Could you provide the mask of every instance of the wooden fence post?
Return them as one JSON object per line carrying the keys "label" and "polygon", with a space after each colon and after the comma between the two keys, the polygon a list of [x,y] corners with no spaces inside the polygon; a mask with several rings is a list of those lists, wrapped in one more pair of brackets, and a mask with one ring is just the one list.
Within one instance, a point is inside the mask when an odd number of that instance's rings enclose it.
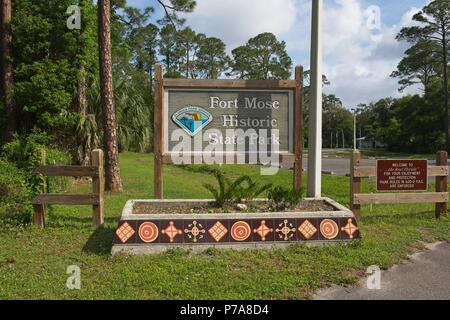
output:
{"label": "wooden fence post", "polygon": [[98,167],[98,175],[93,177],[92,180],[93,194],[98,195],[99,199],[99,203],[93,206],[93,224],[96,228],[104,223],[104,186],[103,163],[103,151],[100,149],[94,149],[91,154],[91,162],[92,166]]}
{"label": "wooden fence post", "polygon": [[294,151],[295,155],[294,170],[294,187],[297,192],[301,192],[302,186],[302,154],[303,132],[303,112],[302,108],[303,96],[302,88],[303,80],[303,66],[296,66],[295,70],[295,74],[296,86],[294,96],[294,122],[295,120],[294,129]]}
{"label": "wooden fence post", "polygon": [[354,201],[354,196],[355,194],[359,194],[361,191],[361,178],[359,177],[355,177],[354,174],[354,168],[360,164],[361,155],[359,151],[360,150],[355,150],[352,154],[351,160],[350,163],[350,208],[353,212],[355,216],[355,217],[358,221],[360,217],[360,204],[355,204]]}
{"label": "wooden fence post", "polygon": [[[33,204],[34,212],[34,224],[40,227],[44,227],[45,225],[45,205],[43,204]],[[46,153],[45,149],[40,149],[40,163],[41,165],[45,165],[46,161]],[[42,180],[41,193],[44,194],[46,193],[46,177],[42,175],[39,176]]]}
{"label": "wooden fence post", "polygon": [[[434,179],[436,179],[436,192],[447,192],[447,176],[438,176]],[[448,155],[446,151],[438,151],[436,154],[436,165],[439,166],[447,166],[448,164]],[[441,214],[447,212],[447,202],[443,203],[436,203],[435,206],[435,216],[437,219],[440,218]]]}
{"label": "wooden fence post", "polygon": [[163,151],[163,140],[164,102],[163,72],[163,67],[160,63],[155,66],[155,86],[154,97],[155,101],[154,106],[154,199],[163,199],[163,175],[162,171],[163,161],[162,157]]}

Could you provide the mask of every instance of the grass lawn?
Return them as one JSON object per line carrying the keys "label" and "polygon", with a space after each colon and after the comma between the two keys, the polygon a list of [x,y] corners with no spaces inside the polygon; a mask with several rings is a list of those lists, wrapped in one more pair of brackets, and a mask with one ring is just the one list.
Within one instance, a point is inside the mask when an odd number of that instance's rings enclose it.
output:
{"label": "grass lawn", "polygon": [[[363,158],[375,157],[380,158],[392,158],[415,159],[435,159],[436,155],[434,154],[424,154],[410,153],[394,152],[387,151],[383,149],[361,149],[360,152]],[[353,153],[353,149],[324,149],[322,154],[326,157],[349,157]]]}
{"label": "grass lawn", "polygon": [[[123,153],[120,158],[125,193],[107,193],[105,226],[96,230],[91,226],[91,208],[87,206],[53,206],[47,216],[47,226],[44,230],[33,227],[22,228],[0,226],[0,299],[231,299],[291,299],[308,298],[318,288],[333,284],[354,284],[370,264],[387,268],[405,257],[415,249],[424,247],[422,242],[450,239],[450,218],[446,216],[437,221],[434,217],[434,204],[400,205],[374,205],[371,213],[369,206],[362,207],[363,216],[360,223],[363,240],[348,246],[307,247],[299,244],[273,251],[253,250],[242,251],[224,250],[209,250],[202,254],[194,255],[182,250],[172,250],[161,255],[140,257],[120,255],[112,257],[110,253],[114,231],[123,206],[127,199],[151,198],[153,191],[152,174],[152,154]],[[203,182],[212,182],[211,176],[172,166],[166,166],[164,186],[166,198],[203,198],[209,196],[202,186]],[[275,176],[259,176],[259,166],[223,166],[227,174],[235,176],[247,174],[264,181],[287,185],[292,182],[292,171],[282,170]],[[349,179],[345,177],[323,176],[323,194],[347,206],[349,201]],[[66,270],[69,265],[78,265],[81,269],[81,290],[67,290],[66,285],[67,276]],[[91,188],[89,184],[74,185],[72,192],[85,192]],[[363,183],[364,192],[374,191],[373,181]]]}

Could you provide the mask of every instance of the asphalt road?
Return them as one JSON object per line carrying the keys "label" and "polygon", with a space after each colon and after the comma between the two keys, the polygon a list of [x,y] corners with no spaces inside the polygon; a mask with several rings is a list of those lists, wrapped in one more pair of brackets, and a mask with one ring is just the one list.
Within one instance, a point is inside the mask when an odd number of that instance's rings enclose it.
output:
{"label": "asphalt road", "polygon": [[[350,171],[350,158],[338,158],[334,157],[332,158],[322,158],[322,171],[328,173],[332,173],[336,175],[343,176],[347,175]],[[373,159],[361,159],[361,166],[375,166],[377,161]],[[303,159],[303,167],[306,171],[308,161],[307,159]]]}
{"label": "asphalt road", "polygon": [[341,286],[335,286],[318,291],[313,299],[324,300],[450,300],[450,243],[442,242],[427,246],[428,250],[412,255],[409,260],[386,271],[381,271],[380,284],[380,289],[368,289],[366,284],[367,278],[362,279],[357,287],[348,288]]}

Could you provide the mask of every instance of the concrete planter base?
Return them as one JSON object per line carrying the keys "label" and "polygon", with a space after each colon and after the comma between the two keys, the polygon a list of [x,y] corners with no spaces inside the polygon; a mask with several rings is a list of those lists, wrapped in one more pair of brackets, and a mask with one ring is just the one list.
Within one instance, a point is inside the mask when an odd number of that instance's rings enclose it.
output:
{"label": "concrete planter base", "polygon": [[[347,208],[328,198],[320,199],[336,209],[332,211],[308,212],[272,212],[250,213],[170,214],[138,214],[132,213],[135,203],[143,203],[160,207],[169,207],[174,205],[185,204],[196,206],[212,202],[211,200],[129,200],[124,207],[114,239],[112,250],[113,255],[120,252],[139,255],[160,253],[174,247],[200,252],[212,247],[225,249],[271,249],[283,247],[295,243],[303,243],[309,245],[333,244],[353,241],[360,238],[357,222],[352,212]],[[311,198],[303,201],[311,201]]]}

